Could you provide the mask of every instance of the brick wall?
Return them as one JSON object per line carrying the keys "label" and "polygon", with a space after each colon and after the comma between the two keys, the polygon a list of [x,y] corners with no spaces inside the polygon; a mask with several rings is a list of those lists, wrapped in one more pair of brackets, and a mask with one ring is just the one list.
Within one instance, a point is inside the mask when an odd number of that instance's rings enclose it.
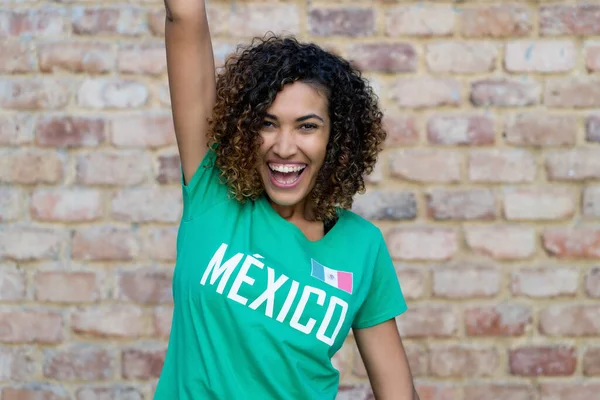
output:
{"label": "brick wall", "polygon": [[[267,3],[211,1],[209,11],[218,61],[250,36],[284,29],[333,48],[360,64],[375,86],[385,108],[390,137],[366,195],[358,197],[355,209],[384,229],[410,308],[399,323],[423,400],[592,399],[600,390],[600,183],[600,113],[600,2],[486,1],[328,1],[287,1]],[[7,0],[0,11],[0,109],[0,383],[2,400],[28,399],[61,400],[150,399],[161,368],[170,325],[171,301],[170,285],[180,201],[178,161],[170,118],[164,54],[162,1]],[[342,373],[342,398],[364,399],[369,386],[352,337],[334,361]]]}

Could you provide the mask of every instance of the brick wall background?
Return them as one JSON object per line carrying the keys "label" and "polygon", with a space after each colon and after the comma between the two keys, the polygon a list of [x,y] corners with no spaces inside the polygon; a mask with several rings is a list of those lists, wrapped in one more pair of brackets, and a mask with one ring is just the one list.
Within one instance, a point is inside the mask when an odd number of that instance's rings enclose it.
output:
{"label": "brick wall background", "polygon": [[[259,3],[251,1],[209,1],[210,18],[218,61],[251,36],[284,29],[333,48],[360,64],[375,86],[386,112],[390,138],[366,195],[357,198],[356,210],[379,225],[386,234],[411,309],[398,321],[423,400],[592,400],[600,389],[600,137],[600,1],[563,1],[342,1],[327,0]],[[170,284],[180,206],[179,168],[170,116],[163,44],[163,8],[161,0],[116,1],[70,0],[4,0],[0,12],[0,296],[0,399],[87,400],[150,399],[161,368],[170,327],[171,301]],[[364,399],[369,391],[365,372],[351,338],[335,359],[344,384],[339,398]]]}

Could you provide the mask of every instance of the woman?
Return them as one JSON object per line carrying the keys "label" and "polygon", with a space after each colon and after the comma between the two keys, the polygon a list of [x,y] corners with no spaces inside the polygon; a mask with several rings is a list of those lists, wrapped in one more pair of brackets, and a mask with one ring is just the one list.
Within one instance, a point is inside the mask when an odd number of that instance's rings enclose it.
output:
{"label": "woman", "polygon": [[385,134],[381,126],[381,113],[370,87],[348,63],[314,46],[274,37],[256,41],[229,60],[216,80],[204,0],[167,0],[166,33],[167,60],[174,122],[181,161],[184,209],[177,242],[177,260],[173,280],[174,313],[170,340],[164,366],[155,394],[156,400],[218,399],[335,399],[340,377],[330,361],[352,329],[377,399],[417,399],[407,359],[394,319],[407,309],[383,236],[375,226],[347,210],[355,193],[364,189],[363,176],[371,171]]}

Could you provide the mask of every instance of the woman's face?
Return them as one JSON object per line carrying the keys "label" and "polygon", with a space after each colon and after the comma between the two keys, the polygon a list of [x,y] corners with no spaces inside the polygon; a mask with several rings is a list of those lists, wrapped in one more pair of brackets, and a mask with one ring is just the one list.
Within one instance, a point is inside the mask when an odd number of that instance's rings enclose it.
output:
{"label": "woman's face", "polygon": [[328,112],[328,101],[325,95],[310,85],[301,82],[286,85],[278,94],[268,110],[260,132],[262,143],[259,152],[259,171],[267,194],[272,202],[281,206],[293,206],[304,200],[314,187],[318,173],[325,159],[330,130],[330,122]]}

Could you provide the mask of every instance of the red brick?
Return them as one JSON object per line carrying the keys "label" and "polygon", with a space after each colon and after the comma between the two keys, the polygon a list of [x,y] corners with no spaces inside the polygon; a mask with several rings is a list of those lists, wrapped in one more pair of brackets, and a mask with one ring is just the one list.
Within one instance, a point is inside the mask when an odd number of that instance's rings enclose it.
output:
{"label": "red brick", "polygon": [[369,190],[365,193],[355,197],[352,210],[364,218],[372,220],[403,220],[416,218],[417,212],[417,207],[415,194],[407,191],[391,190],[376,190]]}
{"label": "red brick", "polygon": [[[24,300],[26,296],[26,278],[25,271],[13,263],[6,263],[2,262],[0,265],[0,301],[7,302]],[[1,376],[1,368],[0,370],[0,378]]]}
{"label": "red brick", "polygon": [[47,271],[37,271],[34,279],[35,289],[35,300],[42,302],[70,303],[93,302],[100,299],[100,293],[99,280],[96,273],[83,271]]}
{"label": "red brick", "polygon": [[235,15],[235,7],[232,9],[229,4],[221,2],[212,3],[212,2],[206,5],[207,18],[209,23],[211,35],[213,37],[227,35],[230,31],[229,21],[233,12]]}
{"label": "red brick", "polygon": [[120,272],[119,281],[120,299],[145,304],[153,304],[172,303],[172,298],[171,288],[172,282],[172,273],[168,271],[164,271],[149,269]]}
{"label": "red brick", "polygon": [[591,115],[586,118],[585,122],[586,136],[586,140],[589,142],[596,142],[594,143],[600,142],[600,115]]}
{"label": "red brick", "polygon": [[23,212],[24,193],[21,189],[6,187],[0,187],[0,223],[12,221],[22,218]]}
{"label": "red brick", "polygon": [[386,147],[407,146],[417,144],[419,135],[416,125],[416,118],[409,116],[385,115],[383,119],[383,124],[387,134],[386,142],[385,143]]}
{"label": "red brick", "polygon": [[407,181],[433,183],[452,183],[461,181],[461,168],[463,164],[462,155],[457,152],[448,150],[428,149],[406,149],[402,150],[397,150],[389,153],[390,161],[390,171],[391,177]]}
{"label": "red brick", "polygon": [[533,385],[513,383],[500,383],[496,384],[477,384],[466,386],[464,388],[464,400],[531,400],[536,398],[536,390]]}
{"label": "red brick", "polygon": [[106,78],[92,78],[84,80],[79,87],[77,94],[77,102],[79,107],[98,110],[101,109],[121,109],[138,108],[144,106],[148,101],[149,95],[149,91],[144,83],[128,79],[112,78]]}
{"label": "red brick", "polygon": [[600,178],[600,150],[593,148],[577,148],[579,149],[547,152],[546,157],[545,166],[546,172],[550,181],[581,181],[589,179]]}
{"label": "red brick", "polygon": [[249,4],[241,3],[232,8],[232,13],[229,20],[229,31],[231,36],[241,37],[262,36],[268,31],[279,33],[285,32],[287,33],[296,34],[300,32],[300,12],[297,6],[293,4]]}
{"label": "red brick", "polygon": [[456,80],[449,78],[441,78],[416,76],[408,78],[400,78],[395,81],[390,88],[392,93],[391,98],[400,108],[413,108],[418,109],[445,106],[456,106],[460,105],[462,96],[460,84]]}
{"label": "red brick", "polygon": [[338,386],[338,393],[337,397],[341,400],[367,399],[373,399],[373,393],[371,388],[369,384],[359,383],[342,383]]}
{"label": "red brick", "polygon": [[464,226],[466,243],[472,252],[489,256],[499,260],[508,260],[525,259],[534,255],[536,247],[536,233],[533,227],[510,225],[504,225]]}
{"label": "red brick", "polygon": [[146,180],[151,170],[151,161],[148,154],[140,151],[100,151],[96,152],[79,155],[76,162],[76,181],[78,184],[91,185],[102,185],[133,186],[141,183]]}
{"label": "red brick", "polygon": [[553,305],[541,310],[539,317],[540,333],[549,336],[557,336],[562,337],[566,336],[579,337],[597,337],[600,333],[600,306],[596,305]]}
{"label": "red brick", "polygon": [[122,375],[124,379],[136,379],[147,380],[159,377],[162,369],[166,353],[166,350],[161,348],[156,349],[150,348],[131,348],[122,351]]}
{"label": "red brick", "polygon": [[483,188],[469,189],[443,189],[440,188],[428,190],[425,194],[427,205],[427,212],[428,216],[436,220],[488,220],[496,218],[496,200],[493,192],[488,189]]}
{"label": "red brick", "polygon": [[600,391],[600,384],[587,381],[589,382],[560,383],[540,382],[540,400],[560,400],[564,399],[571,400],[592,400]]}
{"label": "red brick", "polygon": [[452,8],[448,5],[415,5],[413,6],[399,6],[388,9],[385,14],[385,34],[388,36],[420,36],[424,37],[441,36],[450,36],[454,30],[456,23],[456,14]]}
{"label": "red brick", "polygon": [[158,157],[158,172],[156,176],[156,181],[161,184],[171,184],[180,183],[182,178],[180,158],[179,154],[164,154],[159,156]]}
{"label": "red brick", "polygon": [[113,70],[116,62],[116,58],[111,45],[105,43],[89,42],[63,41],[65,42],[40,43],[37,47],[41,72],[53,72],[66,71],[74,73],[88,73],[92,74],[107,73]]}
{"label": "red brick", "polygon": [[175,134],[171,114],[162,112],[160,113],[155,113],[133,114],[116,117],[111,120],[111,143],[117,147],[140,147],[157,148],[175,145]]}
{"label": "red brick", "polygon": [[600,71],[600,43],[594,43],[592,44],[586,45],[585,50],[585,65],[588,71],[593,72]]}
{"label": "red brick", "polygon": [[65,389],[59,386],[44,384],[41,385],[36,383],[37,384],[31,384],[25,387],[7,387],[1,390],[2,400],[70,400],[71,398]]}
{"label": "red brick", "polygon": [[498,50],[495,44],[488,42],[436,42],[426,45],[426,61],[429,71],[436,73],[450,73],[469,74],[489,72],[496,70],[496,62],[498,55]]}
{"label": "red brick", "polygon": [[30,114],[10,113],[3,113],[0,117],[0,145],[22,145],[31,143],[33,140],[33,134],[34,118]]}
{"label": "red brick", "polygon": [[146,15],[142,8],[132,6],[121,8],[92,8],[74,7],[73,12],[72,25],[73,33],[77,35],[92,35],[96,36],[103,35],[139,36],[149,32],[146,20]]}
{"label": "red brick", "polygon": [[354,62],[361,70],[366,71],[395,73],[414,72],[417,68],[418,56],[414,46],[408,43],[358,43],[351,46],[348,52],[348,58]]}
{"label": "red brick", "polygon": [[132,230],[108,225],[98,226],[78,229],[73,233],[71,247],[71,258],[78,260],[111,261],[121,261],[132,260],[138,256],[140,246],[138,237]]}
{"label": "red brick", "polygon": [[323,7],[318,8],[312,7],[308,13],[308,24],[310,34],[316,36],[340,36],[357,37],[370,36],[375,33],[375,8],[347,7],[343,8]]}
{"label": "red brick", "polygon": [[552,256],[559,258],[585,258],[596,259],[600,258],[600,229],[589,226],[583,226],[579,227],[547,228],[543,233],[543,245],[547,252]]}
{"label": "red brick", "polygon": [[575,5],[545,5],[540,8],[540,35],[576,35],[580,36],[589,35],[596,35],[600,34],[600,25],[598,22],[600,19],[600,6],[591,4],[579,4]]}
{"label": "red brick", "polygon": [[32,379],[36,368],[35,357],[31,348],[15,347],[0,347],[0,360],[2,360],[2,368],[0,368],[0,380],[4,381],[15,380],[19,381]]}
{"label": "red brick", "polygon": [[56,148],[57,147],[94,147],[99,145],[104,142],[105,136],[105,124],[103,119],[90,117],[56,116],[46,116],[38,119],[35,126],[36,144],[38,145]]}
{"label": "red brick", "polygon": [[140,390],[133,387],[123,386],[117,386],[113,385],[112,387],[83,387],[78,389],[76,393],[76,400],[119,400],[123,399],[130,400],[143,400],[144,396]]}
{"label": "red brick", "polygon": [[461,32],[464,37],[473,38],[489,37],[494,38],[502,38],[527,36],[532,30],[533,23],[533,18],[532,14],[527,7],[518,5],[516,4],[509,4],[469,7],[461,10],[460,19]]}
{"label": "red brick", "polygon": [[595,108],[600,107],[600,79],[580,77],[570,77],[568,78],[558,78],[548,79],[545,86],[544,99],[544,104],[549,107],[572,108]]}
{"label": "red brick", "polygon": [[411,338],[446,337],[452,337],[457,333],[458,327],[458,319],[454,310],[450,307],[441,305],[437,306],[431,305],[427,306],[419,305],[415,305],[407,310],[398,321],[398,326],[402,337]]}
{"label": "red brick", "polygon": [[150,42],[152,43],[122,45],[119,50],[118,59],[118,68],[120,72],[125,73],[139,74],[160,75],[166,72],[166,55],[164,43],[160,42]]}
{"label": "red brick", "polygon": [[152,11],[148,12],[148,20],[149,28],[152,34],[159,37],[164,37],[165,33],[165,12],[164,8],[158,9],[160,10]]}
{"label": "red brick", "polygon": [[31,214],[34,219],[47,222],[72,222],[91,221],[99,219],[102,215],[102,200],[100,191],[85,189],[40,189],[33,192],[31,199]]}
{"label": "red brick", "polygon": [[[223,67],[227,58],[232,54],[236,52],[236,46],[230,41],[225,39],[223,40],[215,39],[212,40],[213,48],[213,54],[215,65],[219,69]],[[211,32],[212,35],[212,29]]]}
{"label": "red brick", "polygon": [[164,106],[168,108],[171,107],[171,103],[170,90],[168,83],[164,82],[157,82],[155,85],[151,86],[152,93],[152,97],[158,100],[161,106]]}
{"label": "red brick", "polygon": [[408,359],[412,374],[416,377],[425,376],[429,374],[428,355],[428,351],[422,346],[406,344],[405,347],[406,354]]}
{"label": "red brick", "polygon": [[600,376],[600,347],[593,348],[588,348],[585,352],[583,360],[583,374],[586,376]]}
{"label": "red brick", "polygon": [[539,83],[531,79],[527,79],[519,80],[503,78],[486,78],[472,82],[471,87],[470,102],[477,107],[521,107],[539,104],[541,93],[541,87]]}
{"label": "red brick", "polygon": [[453,299],[476,298],[486,298],[493,297],[499,293],[502,277],[499,269],[494,267],[463,266],[453,265],[442,265],[433,269],[432,276],[432,287],[433,297]]}
{"label": "red brick", "polygon": [[554,220],[570,218],[574,215],[578,202],[577,193],[569,188],[548,186],[546,187],[510,187],[504,189],[503,213],[506,219],[519,221],[528,220]]}
{"label": "red brick", "polygon": [[135,188],[118,192],[113,198],[111,203],[112,213],[112,217],[116,220],[142,223],[147,222],[176,222],[180,220],[182,207],[181,204],[181,189],[176,189]]}
{"label": "red brick", "polygon": [[527,72],[553,73],[570,71],[574,68],[577,61],[578,51],[574,42],[569,40],[542,41],[522,40],[507,43],[505,47],[505,60],[504,65],[507,71],[512,73]]}
{"label": "red brick", "polygon": [[176,258],[177,227],[169,227],[167,228],[153,228],[148,230],[143,236],[142,253],[148,257],[148,259],[158,261],[174,261]]}
{"label": "red brick", "polygon": [[526,329],[532,322],[532,312],[530,307],[516,303],[504,303],[493,306],[486,306],[472,307],[465,310],[465,331],[468,336],[498,336],[502,337],[509,336],[520,336],[525,334]]}
{"label": "red brick", "polygon": [[66,10],[47,8],[42,9],[18,10],[9,10],[6,8],[0,12],[0,37],[15,36],[48,37],[65,36],[68,32],[68,26],[65,18],[66,14]]}
{"label": "red brick", "polygon": [[0,342],[6,343],[41,344],[56,344],[62,342],[64,338],[64,321],[62,315],[57,312],[45,309],[21,309],[6,309],[0,310],[0,325],[2,328],[0,331]]}
{"label": "red brick", "polygon": [[157,336],[164,338],[168,338],[170,334],[171,330],[173,311],[173,307],[163,306],[162,307],[158,307],[154,310],[153,321],[155,332]]}
{"label": "red brick", "polygon": [[511,277],[511,290],[514,296],[525,296],[535,298],[540,298],[562,296],[575,296],[577,292],[579,280],[579,271],[575,268],[556,266],[550,267],[540,267],[519,269],[512,272]]}
{"label": "red brick", "polygon": [[582,212],[584,216],[592,217],[595,218],[600,217],[600,187],[596,186],[591,186],[583,188]]}
{"label": "red brick", "polygon": [[519,146],[546,147],[571,146],[575,146],[578,128],[578,122],[577,117],[566,115],[553,115],[534,113],[521,113],[507,118],[504,133],[507,143]]}
{"label": "red brick", "polygon": [[0,79],[0,107],[5,109],[33,111],[36,110],[56,110],[63,109],[68,105],[70,94],[70,88],[67,82],[57,77],[47,77],[41,78],[30,77],[26,78]]}
{"label": "red brick", "polygon": [[376,163],[372,171],[369,175],[365,175],[365,183],[368,185],[378,185],[383,181],[385,173],[385,168],[384,161],[380,158]]}
{"label": "red brick", "polygon": [[[453,257],[458,251],[458,236],[456,231],[451,228],[419,226],[413,226],[409,227],[399,227],[391,230],[387,237],[387,241],[392,257],[396,259],[417,261],[415,260],[447,260]],[[427,242],[427,246],[422,245]]]}
{"label": "red brick", "polygon": [[595,267],[595,268],[590,269],[588,273],[585,278],[585,289],[588,296],[593,297],[600,297],[600,268]]}
{"label": "red brick", "polygon": [[417,381],[415,387],[420,399],[423,400],[457,400],[461,398],[462,389],[451,384],[445,383],[432,383]]}
{"label": "red brick", "polygon": [[405,299],[410,300],[421,298],[425,296],[426,279],[424,271],[417,269],[402,267],[397,267],[397,275],[400,282]]}
{"label": "red brick", "polygon": [[63,173],[63,163],[61,158],[55,151],[47,150],[35,150],[24,149],[16,150],[0,151],[0,182],[7,183],[27,185],[38,184],[52,184],[57,183],[62,179]]}
{"label": "red brick", "polygon": [[104,338],[138,338],[142,336],[146,336],[150,331],[150,324],[147,317],[142,309],[132,305],[121,305],[115,306],[101,306],[90,308],[81,308],[75,311],[72,315],[71,326],[74,333],[81,334],[88,336]]}
{"label": "red brick", "polygon": [[536,161],[532,153],[526,150],[516,149],[474,149],[469,153],[468,166],[468,179],[474,182],[501,183],[518,183],[531,182],[535,180],[537,173]]}
{"label": "red brick", "polygon": [[45,259],[55,259],[59,256],[62,243],[64,239],[63,233],[58,229],[41,228],[24,226],[5,226],[0,232],[0,259],[6,259],[20,261],[29,261]]}
{"label": "red brick", "polygon": [[430,349],[429,355],[430,373],[433,377],[448,378],[485,377],[493,375],[500,363],[500,358],[497,352],[492,348],[480,347],[482,348],[461,346],[435,346]]}
{"label": "red brick", "polygon": [[463,145],[476,146],[493,144],[495,140],[494,123],[493,119],[485,116],[477,115],[437,115],[430,118],[427,122],[427,135],[430,143],[442,145]]}
{"label": "red brick", "polygon": [[34,55],[31,49],[31,46],[28,42],[4,40],[2,44],[3,48],[3,53],[0,57],[0,73],[7,74],[11,74],[28,73],[36,71],[37,67],[37,63]]}
{"label": "red brick", "polygon": [[75,345],[68,348],[56,350],[51,350],[46,353],[43,368],[44,377],[64,381],[71,381],[78,380],[89,381],[106,380],[113,377],[115,366],[110,353],[106,348],[94,345]]}
{"label": "red brick", "polygon": [[511,374],[529,377],[542,376],[567,376],[571,375],[575,372],[577,361],[575,348],[566,346],[541,346],[535,347],[531,346],[512,349],[509,352],[509,366]]}

